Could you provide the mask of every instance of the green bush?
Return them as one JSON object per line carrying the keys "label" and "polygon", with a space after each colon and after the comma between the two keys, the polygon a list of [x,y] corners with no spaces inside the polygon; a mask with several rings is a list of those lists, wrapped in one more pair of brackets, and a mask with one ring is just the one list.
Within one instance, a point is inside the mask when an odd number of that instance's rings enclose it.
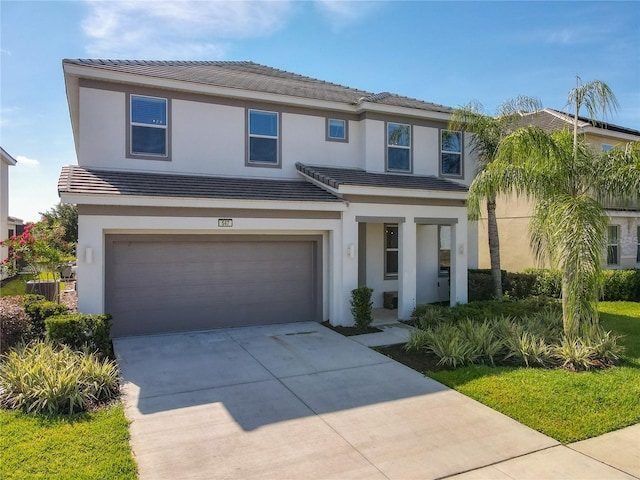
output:
{"label": "green bush", "polygon": [[50,317],[63,314],[67,312],[68,308],[65,306],[55,302],[47,301],[42,295],[27,295],[23,301],[24,310],[28,317],[30,318],[34,335],[42,337],[45,333],[45,320]]}
{"label": "green bush", "polygon": [[476,363],[489,364],[494,366],[497,358],[504,355],[504,342],[496,332],[492,321],[485,320],[482,322],[473,322],[469,319],[464,320],[459,326],[464,336],[473,350],[473,354]]}
{"label": "green bush", "polygon": [[440,324],[427,331],[430,335],[427,349],[434,353],[439,359],[438,363],[445,366],[455,368],[475,362],[478,356],[477,351],[457,326],[446,324]]}
{"label": "green bush", "polygon": [[469,271],[468,276],[468,297],[469,301],[476,301],[489,300],[494,298],[493,285],[490,272],[486,273],[482,271]]}
{"label": "green bush", "polygon": [[535,269],[531,268],[525,270],[524,273],[536,276],[536,281],[531,295],[538,295],[556,298],[560,298],[561,294],[562,274],[560,270],[546,269]]}
{"label": "green bush", "polygon": [[514,298],[519,299],[527,298],[527,297],[532,296],[536,286],[537,278],[535,275],[526,273],[514,273],[508,272],[503,280],[504,289],[504,293]]}
{"label": "green bush", "polygon": [[28,342],[32,337],[31,324],[23,309],[19,303],[6,301],[2,306],[0,317],[0,355],[22,342]]}
{"label": "green bush", "polygon": [[373,320],[372,313],[372,305],[373,307],[372,297],[373,289],[368,287],[360,287],[351,291],[351,302],[350,303],[351,307],[351,312],[354,318],[356,325],[361,328],[365,328],[369,326]]}
{"label": "green bush", "polygon": [[417,315],[417,320],[421,328],[426,330],[430,327],[434,326],[441,322],[445,320],[446,316],[447,307],[436,305],[425,305],[415,309],[414,312],[420,312]]}
{"label": "green bush", "polygon": [[119,393],[117,365],[113,362],[108,360],[101,361],[94,355],[75,352],[65,345],[57,347],[49,343],[39,341],[18,348],[9,352],[0,364],[0,406],[12,409],[19,409],[29,412],[43,412],[51,414],[62,413],[72,413],[85,410],[91,406],[114,398]]}
{"label": "green bush", "polygon": [[606,270],[602,272],[603,282],[603,300],[608,301],[627,301],[640,302],[640,269],[634,269],[632,270]]}
{"label": "green bush", "polygon": [[504,360],[512,359],[515,363],[529,367],[545,367],[553,365],[553,348],[546,343],[544,338],[540,337],[529,331],[517,327],[506,340],[506,345],[509,351]]}
{"label": "green bush", "polygon": [[55,343],[67,345],[73,349],[80,350],[87,350],[91,352],[97,352],[104,356],[109,356],[112,354],[110,337],[111,321],[111,315],[64,314],[47,318],[45,321],[47,339]]}

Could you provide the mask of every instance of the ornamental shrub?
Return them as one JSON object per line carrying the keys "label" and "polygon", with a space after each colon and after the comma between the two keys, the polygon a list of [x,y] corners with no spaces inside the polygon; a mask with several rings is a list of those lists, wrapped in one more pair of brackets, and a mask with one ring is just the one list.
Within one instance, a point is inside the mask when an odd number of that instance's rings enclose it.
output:
{"label": "ornamental shrub", "polygon": [[31,322],[33,334],[38,337],[44,337],[45,331],[45,320],[52,316],[64,314],[68,311],[67,307],[61,304],[54,302],[45,300],[41,295],[28,295],[23,302],[24,309]]}
{"label": "ornamental shrub", "polygon": [[111,356],[112,352],[110,336],[111,324],[111,315],[64,314],[50,317],[45,320],[46,332],[46,338],[56,344],[64,344],[75,350],[87,350],[91,352],[97,352],[103,357]]}
{"label": "ornamental shrub", "polygon": [[18,297],[3,297],[0,301],[0,355],[22,342],[27,342],[32,338],[31,325],[29,319],[26,315]]}
{"label": "ornamental shrub", "polygon": [[372,313],[372,305],[373,307],[372,297],[373,289],[368,287],[360,287],[351,291],[351,312],[354,318],[356,325],[361,328],[367,328],[373,320]]}
{"label": "ornamental shrub", "polygon": [[9,256],[2,260],[2,265],[6,268],[9,275],[16,274],[22,262],[26,263],[26,269],[36,278],[43,272],[48,279],[56,280],[57,271],[61,263],[73,257],[73,245],[64,240],[64,228],[58,223],[50,223],[44,218],[39,223],[27,223],[24,227],[23,233],[19,235],[14,235],[0,243],[0,245],[8,247]]}
{"label": "ornamental shrub", "polygon": [[41,412],[50,414],[65,413],[71,414],[85,410],[93,405],[108,401],[117,396],[119,392],[117,365],[109,360],[100,360],[94,355],[74,351],[67,346],[56,346],[50,343],[38,341],[27,345],[23,345],[9,352],[0,364],[0,406],[4,408],[19,409],[29,412]]}

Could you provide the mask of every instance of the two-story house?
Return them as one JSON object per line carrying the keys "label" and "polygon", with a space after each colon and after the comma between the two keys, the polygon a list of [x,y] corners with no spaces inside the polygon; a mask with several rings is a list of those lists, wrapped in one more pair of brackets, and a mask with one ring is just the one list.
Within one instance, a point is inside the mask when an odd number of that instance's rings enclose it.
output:
{"label": "two-story house", "polygon": [[[532,212],[532,203],[526,198],[513,195],[499,197],[495,206],[500,238],[501,268],[515,272],[538,266],[533,252],[529,247],[529,223]],[[609,220],[607,248],[602,257],[603,267],[608,269],[631,268],[640,268],[640,206],[636,204],[613,203],[606,206]],[[578,117],[578,131],[597,153],[634,141],[640,141],[640,131],[635,130],[599,121],[594,122],[585,117]],[[523,124],[534,125],[550,132],[566,129],[573,129],[573,116],[550,108],[546,108],[539,111],[523,115]],[[479,239],[478,248],[478,261],[480,268],[489,268],[490,262],[487,241],[487,225],[486,216],[479,219],[478,226]]]}
{"label": "two-story house", "polygon": [[397,317],[407,319],[416,304],[445,300],[454,304],[467,302],[467,266],[477,247],[468,243],[466,197],[475,170],[462,132],[447,131],[451,108],[384,92],[377,94],[330,83],[249,62],[64,60],[63,67],[78,164],[64,167],[58,183],[62,202],[78,204],[79,234],[77,274],[79,310],[88,313],[112,313],[114,336],[314,320],[349,326],[353,321],[350,311],[351,289],[366,285],[374,289],[374,307],[383,307],[383,292],[397,292]]}

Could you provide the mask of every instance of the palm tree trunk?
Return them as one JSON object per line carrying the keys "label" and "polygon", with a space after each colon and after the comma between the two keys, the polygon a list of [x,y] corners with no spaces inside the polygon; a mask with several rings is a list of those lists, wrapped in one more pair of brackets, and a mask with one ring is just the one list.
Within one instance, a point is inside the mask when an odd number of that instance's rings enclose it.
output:
{"label": "palm tree trunk", "polygon": [[492,280],[493,286],[494,298],[502,298],[502,282],[500,261],[499,238],[496,214],[496,202],[495,195],[487,200],[488,239]]}

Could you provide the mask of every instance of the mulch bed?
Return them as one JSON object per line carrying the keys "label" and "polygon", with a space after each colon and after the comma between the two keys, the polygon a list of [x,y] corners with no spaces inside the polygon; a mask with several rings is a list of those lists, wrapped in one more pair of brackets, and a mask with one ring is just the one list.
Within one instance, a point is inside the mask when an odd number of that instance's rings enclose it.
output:
{"label": "mulch bed", "polygon": [[406,351],[403,344],[395,345],[380,347],[373,347],[374,350],[391,358],[394,360],[422,373],[426,371],[435,371],[446,370],[442,365],[438,365],[438,359],[435,355],[425,352]]}
{"label": "mulch bed", "polygon": [[334,326],[329,323],[329,321],[324,321],[326,322],[322,322],[322,325],[335,331],[345,336],[352,336],[371,333],[378,333],[383,331],[379,329],[374,327],[367,327],[363,328],[356,326],[345,327],[343,326]]}

